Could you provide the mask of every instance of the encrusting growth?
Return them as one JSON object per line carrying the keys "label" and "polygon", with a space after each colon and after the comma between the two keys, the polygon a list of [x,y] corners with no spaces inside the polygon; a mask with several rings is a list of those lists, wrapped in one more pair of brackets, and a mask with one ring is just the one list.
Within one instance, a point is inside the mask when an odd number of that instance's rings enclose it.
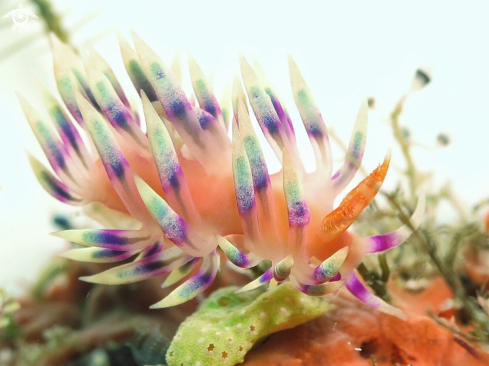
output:
{"label": "encrusting growth", "polygon": [[[200,294],[213,282],[220,265],[219,247],[236,267],[250,268],[267,259],[272,261],[272,267],[241,290],[251,290],[270,281],[288,282],[307,295],[320,296],[333,292],[344,285],[360,300],[382,311],[402,317],[402,313],[369,292],[356,275],[355,270],[365,254],[384,251],[402,243],[412,233],[406,226],[387,234],[363,238],[346,231],[376,195],[387,173],[390,157],[349,193],[337,208],[333,207],[333,201],[352,179],[361,164],[366,141],[367,121],[367,101],[361,105],[343,165],[336,173],[332,173],[332,153],[326,127],[312,96],[295,62],[289,57],[290,78],[295,101],[314,152],[317,169],[311,173],[306,172],[300,158],[293,125],[286,109],[255,60],[253,68],[244,57],[240,57],[242,85],[238,77],[234,79],[231,96],[232,114],[220,105],[197,62],[189,55],[189,67],[195,97],[186,95],[180,85],[180,68],[178,60],[170,68],[137,35],[133,34],[134,49],[121,36],[119,42],[126,70],[142,100],[144,119],[132,107],[109,65],[91,46],[80,57],[53,36],[54,72],[59,92],[69,112],[48,91],[41,89],[52,122],[46,119],[20,97],[25,114],[51,165],[54,174],[33,156],[28,157],[37,178],[46,191],[59,200],[72,205],[93,207],[96,202],[99,219],[114,214],[125,219],[104,229],[70,230],[54,233],[59,237],[89,247],[71,250],[61,254],[75,260],[94,262],[117,262],[134,257],[131,261],[82,280],[104,284],[119,284],[139,281],[169,273],[164,285],[169,286],[184,280],[170,295],[151,307],[161,308],[180,304]],[[250,120],[248,102],[265,137],[284,167],[279,173],[269,175],[263,152]],[[418,227],[425,208],[422,197],[411,219],[412,226]],[[228,138],[227,127],[232,125],[232,141]],[[147,134],[140,127],[146,124]],[[232,115],[232,123],[225,117]]]}
{"label": "encrusting growth", "polygon": [[277,331],[292,328],[307,321],[317,318],[333,308],[324,298],[309,297],[297,291],[293,291],[293,286],[288,283],[271,291],[259,294],[255,292],[235,293],[238,288],[232,287],[217,290],[201,304],[200,309],[187,318],[180,326],[166,354],[166,360],[169,366],[203,365],[234,365],[243,361],[246,354],[257,341]]}

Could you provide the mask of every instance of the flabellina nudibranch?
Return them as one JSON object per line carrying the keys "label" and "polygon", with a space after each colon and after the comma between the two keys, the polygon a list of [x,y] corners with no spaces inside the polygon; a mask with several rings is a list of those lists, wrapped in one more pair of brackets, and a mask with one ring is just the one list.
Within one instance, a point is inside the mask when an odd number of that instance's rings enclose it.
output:
{"label": "flabellina nudibranch", "polygon": [[[43,87],[41,92],[52,123],[46,119],[19,96],[25,114],[54,172],[29,154],[29,160],[37,178],[46,191],[64,203],[81,206],[107,229],[65,230],[54,235],[89,247],[63,252],[65,257],[80,261],[107,263],[127,260],[123,264],[82,280],[103,284],[126,284],[169,273],[164,287],[184,281],[165,298],[151,307],[160,309],[188,301],[204,291],[213,282],[220,265],[219,247],[233,265],[248,269],[267,259],[272,262],[272,267],[241,290],[250,290],[268,282],[290,281],[297,289],[308,295],[319,296],[334,292],[343,285],[361,301],[384,312],[403,317],[403,313],[372,294],[362,283],[355,272],[364,255],[384,251],[403,243],[412,233],[405,225],[391,233],[362,238],[346,230],[373,199],[383,183],[390,161],[390,156],[343,199],[337,208],[333,207],[335,198],[350,182],[361,164],[366,141],[368,107],[365,100],[360,108],[343,166],[333,174],[331,149],[325,124],[310,92],[295,62],[289,57],[289,67],[294,100],[313,148],[317,169],[307,174],[300,158],[293,125],[285,107],[257,63],[251,66],[244,57],[239,57],[243,84],[236,76],[231,93],[232,113],[221,107],[201,69],[191,55],[188,60],[194,95],[187,97],[180,85],[180,68],[178,58],[170,68],[137,35],[133,34],[134,49],[120,36],[119,41],[125,67],[142,101],[145,123],[132,106],[109,65],[91,46],[80,57],[68,46],[53,38],[54,72],[59,93],[68,111]],[[282,165],[281,172],[270,175],[258,138],[250,123],[249,104],[263,133]],[[424,211],[424,199],[420,198],[411,220],[412,225],[418,227]],[[232,118],[232,142],[227,133]]]}

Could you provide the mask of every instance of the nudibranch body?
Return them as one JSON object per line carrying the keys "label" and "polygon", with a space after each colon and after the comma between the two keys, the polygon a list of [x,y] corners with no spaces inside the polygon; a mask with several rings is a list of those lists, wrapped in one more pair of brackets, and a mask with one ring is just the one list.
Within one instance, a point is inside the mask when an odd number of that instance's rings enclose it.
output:
{"label": "nudibranch body", "polygon": [[[300,158],[293,125],[287,111],[257,63],[251,66],[244,57],[239,58],[245,92],[239,78],[234,79],[231,96],[232,113],[220,105],[202,71],[190,55],[189,66],[194,94],[187,98],[180,85],[180,70],[178,57],[170,69],[138,36],[133,34],[135,50],[121,37],[119,41],[126,69],[142,100],[146,134],[140,117],[130,103],[107,62],[91,47],[80,58],[67,46],[53,39],[54,69],[58,90],[69,112],[46,90],[41,90],[52,122],[47,121],[20,96],[21,103],[27,118],[47,157],[54,174],[31,155],[30,161],[38,180],[49,193],[62,202],[85,207],[107,229],[67,230],[54,235],[90,247],[65,251],[64,256],[75,260],[97,262],[116,262],[135,257],[132,261],[83,279],[94,283],[115,284],[130,283],[169,273],[164,287],[183,281],[172,293],[153,307],[167,307],[185,302],[205,290],[215,278],[220,259],[218,248],[238,267],[249,268],[266,259],[272,260],[272,267],[241,290],[249,290],[271,281],[281,282],[289,280],[302,292],[316,296],[328,294],[344,285],[360,300],[382,311],[401,316],[400,312],[370,293],[354,273],[365,254],[387,250],[403,242],[411,233],[405,226],[391,233],[364,238],[346,231],[376,195],[387,173],[389,157],[343,199],[337,208],[333,207],[335,198],[350,182],[361,164],[367,133],[367,103],[361,105],[343,166],[333,175],[331,150],[325,123],[294,60],[289,59],[291,82],[296,105],[313,148],[317,169],[307,174]],[[249,104],[265,137],[282,164],[281,172],[270,175],[257,135],[250,120]],[[418,226],[424,209],[422,199],[412,217],[412,223]],[[232,119],[232,141],[227,135]]]}

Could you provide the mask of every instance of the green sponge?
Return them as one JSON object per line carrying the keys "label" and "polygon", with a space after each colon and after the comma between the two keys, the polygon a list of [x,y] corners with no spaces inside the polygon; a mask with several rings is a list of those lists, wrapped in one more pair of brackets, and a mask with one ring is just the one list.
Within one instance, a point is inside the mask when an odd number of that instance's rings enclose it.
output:
{"label": "green sponge", "polygon": [[296,290],[292,284],[285,283],[268,292],[258,290],[242,293],[235,293],[239,288],[231,287],[218,290],[202,303],[199,310],[185,320],[180,326],[168,350],[166,358],[168,366],[209,366],[214,365],[231,366],[243,361],[246,354],[258,340],[272,333],[285,329],[292,328],[322,315],[333,307],[324,297],[310,297]]}

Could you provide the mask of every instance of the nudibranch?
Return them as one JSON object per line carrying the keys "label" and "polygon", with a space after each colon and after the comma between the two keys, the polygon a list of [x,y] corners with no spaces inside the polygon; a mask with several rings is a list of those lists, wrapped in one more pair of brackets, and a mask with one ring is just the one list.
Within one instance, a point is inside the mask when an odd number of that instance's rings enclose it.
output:
{"label": "nudibranch", "polygon": [[[125,67],[142,101],[144,117],[136,112],[108,64],[93,47],[86,47],[80,57],[68,46],[53,38],[54,72],[59,93],[67,109],[45,88],[41,90],[51,122],[19,96],[25,114],[51,166],[52,172],[30,154],[29,159],[38,180],[47,192],[63,203],[81,206],[107,228],[63,231],[54,235],[89,247],[66,251],[63,255],[74,260],[105,263],[126,261],[120,265],[82,280],[103,284],[125,284],[167,274],[163,287],[183,282],[166,297],[151,307],[159,308],[177,305],[197,296],[213,282],[220,264],[220,249],[236,267],[250,268],[267,259],[273,264],[265,273],[244,287],[241,291],[253,289],[268,282],[290,281],[297,289],[308,295],[323,296],[343,286],[363,302],[386,313],[402,316],[401,312],[370,293],[354,272],[365,254],[385,251],[400,244],[412,233],[405,225],[391,233],[362,238],[346,230],[378,193],[388,170],[390,156],[343,199],[338,207],[334,209],[334,200],[351,181],[361,164],[366,141],[368,107],[366,101],[361,105],[343,166],[333,174],[331,149],[325,123],[295,62],[288,58],[294,100],[313,148],[317,169],[311,173],[306,172],[300,157],[293,124],[284,105],[256,61],[252,67],[244,57],[240,56],[241,80],[237,76],[229,89],[229,111],[225,102],[219,104],[208,80],[191,55],[188,62],[194,94],[187,97],[181,86],[179,56],[169,68],[137,35],[133,34],[134,49],[120,36],[119,41]],[[264,136],[282,164],[282,171],[271,175],[256,133],[251,123],[249,105]],[[425,203],[420,199],[411,219],[412,225],[419,226]],[[232,140],[227,134],[232,129]]]}

